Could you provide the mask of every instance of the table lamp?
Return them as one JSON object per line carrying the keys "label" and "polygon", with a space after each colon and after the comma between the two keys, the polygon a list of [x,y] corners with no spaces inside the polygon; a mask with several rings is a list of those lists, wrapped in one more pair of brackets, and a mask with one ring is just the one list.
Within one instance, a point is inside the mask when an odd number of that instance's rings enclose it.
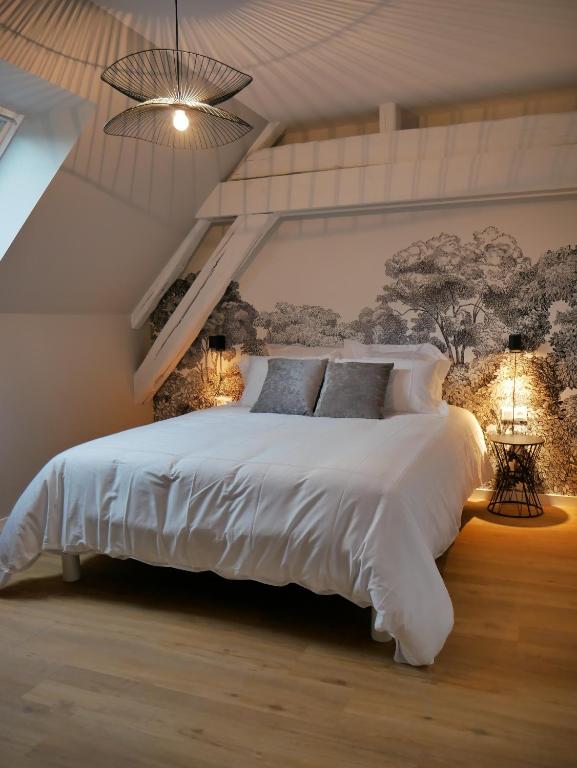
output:
{"label": "table lamp", "polygon": [[517,362],[517,355],[524,351],[523,339],[521,334],[509,334],[508,345],[507,345],[509,353],[514,354],[514,368],[513,379],[512,402],[512,412],[511,425],[512,434],[515,434],[515,419],[516,397]]}

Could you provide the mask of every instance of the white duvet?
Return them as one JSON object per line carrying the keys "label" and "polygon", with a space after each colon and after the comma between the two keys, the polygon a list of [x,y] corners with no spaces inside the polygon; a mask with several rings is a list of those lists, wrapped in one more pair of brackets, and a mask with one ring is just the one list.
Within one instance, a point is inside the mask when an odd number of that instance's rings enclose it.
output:
{"label": "white duvet", "polygon": [[65,451],[50,461],[22,494],[0,536],[0,587],[6,585],[12,573],[27,568],[44,551],[77,553],[96,552],[194,571],[212,570],[227,578],[251,579],[274,585],[297,583],[319,594],[337,593],[360,606],[371,606],[376,610],[375,629],[389,633],[397,640],[396,659],[416,664],[431,664],[453,626],[453,613],[450,599],[434,559],[447,549],[458,533],[463,502],[486,476],[486,449],[481,429],[471,412],[451,406],[448,416],[415,414],[397,415],[383,420],[337,419],[250,413],[243,407],[222,407],[193,413],[99,439]]}

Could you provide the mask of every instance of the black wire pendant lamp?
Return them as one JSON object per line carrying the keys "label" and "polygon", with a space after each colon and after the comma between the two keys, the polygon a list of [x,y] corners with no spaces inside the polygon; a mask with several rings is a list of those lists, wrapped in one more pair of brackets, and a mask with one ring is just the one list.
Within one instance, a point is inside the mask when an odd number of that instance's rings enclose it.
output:
{"label": "black wire pendant lamp", "polygon": [[130,54],[116,61],[104,70],[100,78],[117,90],[140,103],[113,117],[104,127],[104,132],[110,135],[136,138],[179,149],[201,149],[222,146],[241,138],[253,128],[239,117],[215,106],[237,94],[252,81],[252,77],[214,59],[200,54],[184,51],[179,49],[178,0],[175,0],[175,21],[176,49],[151,49]]}

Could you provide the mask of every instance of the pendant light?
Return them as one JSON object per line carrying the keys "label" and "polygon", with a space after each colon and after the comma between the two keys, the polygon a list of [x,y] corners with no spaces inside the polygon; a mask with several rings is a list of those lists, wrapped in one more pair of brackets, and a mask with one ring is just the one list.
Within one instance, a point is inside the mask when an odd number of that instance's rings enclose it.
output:
{"label": "pendant light", "polygon": [[252,77],[208,56],[179,50],[178,0],[174,0],[176,49],[152,49],[130,54],[116,61],[104,70],[101,79],[122,93],[139,102],[111,119],[104,127],[104,132],[110,135],[136,138],[179,149],[198,149],[218,147],[237,140],[253,128],[239,117],[216,106],[232,97],[253,81]]}

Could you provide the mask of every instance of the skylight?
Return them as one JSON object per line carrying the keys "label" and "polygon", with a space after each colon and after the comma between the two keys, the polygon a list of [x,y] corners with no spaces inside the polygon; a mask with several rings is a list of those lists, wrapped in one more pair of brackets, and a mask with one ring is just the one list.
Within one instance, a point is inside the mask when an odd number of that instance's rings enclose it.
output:
{"label": "skylight", "polygon": [[0,107],[0,158],[10,142],[19,125],[22,120],[22,115],[16,113],[1,106]]}

